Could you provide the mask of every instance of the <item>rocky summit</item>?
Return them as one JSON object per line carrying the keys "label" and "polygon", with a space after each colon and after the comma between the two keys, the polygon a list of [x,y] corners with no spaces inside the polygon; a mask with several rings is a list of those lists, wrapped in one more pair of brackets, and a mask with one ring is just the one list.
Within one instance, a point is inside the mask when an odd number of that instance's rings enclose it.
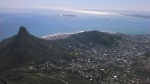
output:
{"label": "rocky summit", "polygon": [[22,26],[19,28],[18,35],[20,34],[21,35],[29,35],[29,34],[25,27],[23,26]]}

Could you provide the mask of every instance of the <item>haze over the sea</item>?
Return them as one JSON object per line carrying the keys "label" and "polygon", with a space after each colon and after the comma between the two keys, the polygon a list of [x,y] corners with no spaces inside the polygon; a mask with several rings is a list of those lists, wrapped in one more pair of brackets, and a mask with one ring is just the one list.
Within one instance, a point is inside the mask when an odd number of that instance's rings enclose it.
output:
{"label": "haze over the sea", "polygon": [[123,0],[125,1],[117,0],[112,0],[114,1],[106,0],[93,0],[95,1],[87,0],[62,0],[64,1],[58,0],[26,0],[28,1],[20,0],[1,0],[0,3],[0,40],[10,37],[16,34],[20,26],[25,26],[29,31],[31,33],[39,37],[60,32],[62,33],[65,32],[73,32],[82,31],[93,30],[106,31],[119,32],[127,34],[149,34],[150,32],[150,23],[149,25],[150,19],[150,4],[149,6],[150,1],[148,0]]}

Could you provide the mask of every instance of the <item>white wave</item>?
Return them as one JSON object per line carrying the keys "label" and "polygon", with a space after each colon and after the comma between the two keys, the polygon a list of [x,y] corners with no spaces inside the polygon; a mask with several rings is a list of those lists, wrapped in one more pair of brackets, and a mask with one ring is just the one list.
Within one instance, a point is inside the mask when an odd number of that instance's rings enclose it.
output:
{"label": "white wave", "polygon": [[74,10],[74,12],[84,13],[88,14],[101,15],[118,15],[116,13],[106,12],[95,11],[91,11],[79,10]]}
{"label": "white wave", "polygon": [[[73,9],[73,8],[72,9],[71,8],[59,8],[59,7],[42,7],[42,8],[44,8],[44,9],[53,9],[53,10],[70,11],[70,12],[85,13],[85,14],[93,14],[93,15],[120,15],[118,13],[113,13],[113,12],[91,11],[89,10],[89,11],[85,10],[84,9],[82,10]],[[41,7],[40,7],[41,8]]]}

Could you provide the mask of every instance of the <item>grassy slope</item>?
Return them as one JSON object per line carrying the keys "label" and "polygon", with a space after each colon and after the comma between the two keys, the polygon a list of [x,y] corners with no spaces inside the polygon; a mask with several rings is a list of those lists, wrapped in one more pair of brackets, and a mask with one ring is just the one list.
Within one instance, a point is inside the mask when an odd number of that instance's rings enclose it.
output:
{"label": "grassy slope", "polygon": [[9,84],[65,84],[65,83],[57,79],[52,78],[48,77],[44,77],[36,74],[28,73],[15,73],[17,74],[13,74],[9,75],[6,79],[6,82]]}

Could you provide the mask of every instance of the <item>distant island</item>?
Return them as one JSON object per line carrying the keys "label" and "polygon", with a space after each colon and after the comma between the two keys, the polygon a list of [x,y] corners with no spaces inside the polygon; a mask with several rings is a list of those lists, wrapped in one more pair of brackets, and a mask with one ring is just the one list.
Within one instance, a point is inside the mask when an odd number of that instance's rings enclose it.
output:
{"label": "distant island", "polygon": [[136,14],[122,14],[122,15],[134,17],[145,18],[150,19],[150,15],[146,15]]}
{"label": "distant island", "polygon": [[61,15],[59,16],[68,17],[79,17],[76,15],[69,14],[65,15]]}

